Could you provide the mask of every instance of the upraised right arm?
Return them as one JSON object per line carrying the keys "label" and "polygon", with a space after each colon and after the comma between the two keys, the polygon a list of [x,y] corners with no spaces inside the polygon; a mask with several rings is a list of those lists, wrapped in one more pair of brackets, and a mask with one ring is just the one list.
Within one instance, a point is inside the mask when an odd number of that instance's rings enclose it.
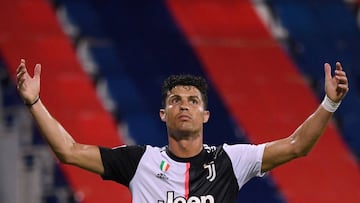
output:
{"label": "upraised right arm", "polygon": [[57,157],[62,163],[74,165],[84,169],[98,174],[103,175],[104,171],[100,153],[98,146],[88,145],[77,143],[73,138],[63,127],[48,111],[39,98],[40,88],[40,82],[41,64],[36,64],[34,72],[34,77],[31,77],[26,69],[25,60],[22,59],[17,70],[17,89],[25,104],[27,104],[30,112],[34,119],[43,137],[49,145]]}

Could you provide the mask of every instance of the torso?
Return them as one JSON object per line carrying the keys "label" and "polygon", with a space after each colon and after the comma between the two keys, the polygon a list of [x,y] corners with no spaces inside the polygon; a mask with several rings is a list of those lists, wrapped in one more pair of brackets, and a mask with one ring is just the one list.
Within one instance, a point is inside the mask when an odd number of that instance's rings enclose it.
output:
{"label": "torso", "polygon": [[[125,185],[128,184],[132,194],[133,202],[140,203],[150,202],[165,203],[221,203],[225,202],[227,203],[236,202],[236,198],[240,187],[254,175],[246,173],[241,174],[241,181],[239,187],[239,174],[233,172],[234,162],[238,161],[237,157],[231,157],[235,155],[233,148],[230,149],[229,145],[225,145],[217,147],[211,147],[204,145],[203,149],[197,156],[190,158],[179,158],[170,153],[166,147],[161,148],[148,146],[144,150],[135,168],[133,166],[128,168],[123,166],[121,170],[134,170],[133,175]],[[121,182],[115,177],[106,177],[106,179],[112,179]],[[121,174],[125,173],[128,174],[128,171],[122,171]],[[244,167],[248,164],[244,162]],[[236,149],[241,153],[240,149]]]}

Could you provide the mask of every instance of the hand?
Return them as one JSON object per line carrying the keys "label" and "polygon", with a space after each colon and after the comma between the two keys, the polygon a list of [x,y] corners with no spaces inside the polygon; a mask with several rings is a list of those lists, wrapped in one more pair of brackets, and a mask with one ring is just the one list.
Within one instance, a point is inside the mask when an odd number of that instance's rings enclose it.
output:
{"label": "hand", "polygon": [[17,70],[17,88],[20,95],[25,103],[30,104],[34,102],[39,96],[40,90],[40,81],[41,65],[37,63],[34,69],[34,77],[31,77],[28,72],[25,64],[25,60],[21,58],[20,64]]}
{"label": "hand", "polygon": [[349,90],[348,84],[348,80],[345,73],[339,61],[336,64],[336,68],[334,72],[335,73],[334,77],[332,77],[331,72],[331,66],[327,63],[324,64],[325,78],[325,91],[327,96],[334,102],[340,102],[345,96]]}

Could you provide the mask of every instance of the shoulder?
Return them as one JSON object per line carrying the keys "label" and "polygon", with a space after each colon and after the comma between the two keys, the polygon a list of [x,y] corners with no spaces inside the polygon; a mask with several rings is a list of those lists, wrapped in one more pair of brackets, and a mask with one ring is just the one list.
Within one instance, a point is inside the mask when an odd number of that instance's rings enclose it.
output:
{"label": "shoulder", "polygon": [[265,144],[256,145],[254,144],[235,144],[231,145],[225,144],[224,143],[223,148],[226,153],[231,160],[234,166],[234,168],[243,167],[244,165],[253,166],[261,166],[263,156],[265,147]]}
{"label": "shoulder", "polygon": [[112,148],[104,147],[99,147],[100,153],[102,158],[111,157],[115,158],[119,156],[126,157],[141,157],[145,152],[147,147],[146,146],[134,145],[120,145],[122,146],[117,146]]}
{"label": "shoulder", "polygon": [[235,154],[244,153],[263,152],[265,147],[265,144],[255,145],[257,144],[223,144],[222,147],[227,153],[237,153]]}
{"label": "shoulder", "polygon": [[203,152],[204,150],[209,158],[211,157],[211,159],[216,160],[225,155],[226,155],[226,151],[225,153],[224,148],[223,146],[225,145],[213,146],[209,145],[205,144],[203,146]]}
{"label": "shoulder", "polygon": [[206,153],[214,159],[223,158],[228,157],[231,161],[248,160],[261,160],[264,152],[265,144],[258,145],[252,144],[230,144],[224,143],[224,144],[217,146],[211,146],[204,144],[203,148]]}

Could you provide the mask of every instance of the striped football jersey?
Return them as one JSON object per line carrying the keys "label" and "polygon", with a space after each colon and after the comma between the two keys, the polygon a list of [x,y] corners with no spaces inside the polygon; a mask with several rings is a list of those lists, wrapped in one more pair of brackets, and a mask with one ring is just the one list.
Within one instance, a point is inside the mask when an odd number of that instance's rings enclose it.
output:
{"label": "striped football jersey", "polygon": [[100,147],[100,151],[105,171],[102,177],[105,180],[112,180],[129,187],[132,197],[134,203],[225,203],[229,203],[236,202],[238,191],[247,181],[256,176],[263,176],[261,169],[262,158],[265,145],[236,144],[232,145],[224,144],[216,147],[214,146],[203,145],[203,150],[196,156],[189,158],[180,158],[171,153],[167,147],[139,146],[123,146],[111,149]]}

